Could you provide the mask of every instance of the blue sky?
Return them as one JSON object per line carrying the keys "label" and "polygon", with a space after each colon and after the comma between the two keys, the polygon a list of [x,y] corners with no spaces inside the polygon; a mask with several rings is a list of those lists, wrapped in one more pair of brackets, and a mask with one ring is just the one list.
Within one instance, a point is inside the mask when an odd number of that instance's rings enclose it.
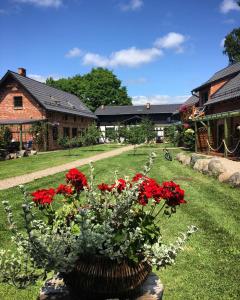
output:
{"label": "blue sky", "polygon": [[43,80],[51,75],[55,78],[72,76],[76,74],[83,74],[90,71],[92,67],[102,66],[112,69],[127,87],[129,95],[133,97],[135,104],[150,102],[155,104],[182,102],[193,88],[205,81],[216,71],[228,65],[228,58],[222,54],[222,42],[226,34],[240,25],[240,9],[236,4],[235,0],[129,0],[0,0],[0,9],[1,42],[0,51],[0,77],[9,69],[15,71],[19,67],[26,67],[28,76],[39,80]]}

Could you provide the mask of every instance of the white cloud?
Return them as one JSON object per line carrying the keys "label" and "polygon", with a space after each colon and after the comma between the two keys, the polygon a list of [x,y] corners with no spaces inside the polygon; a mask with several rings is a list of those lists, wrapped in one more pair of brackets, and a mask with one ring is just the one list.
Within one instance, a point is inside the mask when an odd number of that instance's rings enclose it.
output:
{"label": "white cloud", "polygon": [[83,64],[86,65],[92,65],[100,67],[117,67],[121,66],[136,67],[151,62],[162,55],[162,51],[161,50],[156,48],[138,49],[135,47],[130,47],[132,48],[125,49],[115,52],[114,52],[109,56],[102,56],[98,54],[94,53],[86,53],[83,57]]}
{"label": "white cloud", "polygon": [[225,14],[229,13],[231,11],[240,11],[240,7],[235,0],[223,0],[220,6],[220,11]]}
{"label": "white cloud", "polygon": [[63,76],[55,75],[57,74],[51,75],[47,75],[47,76],[36,74],[29,74],[28,77],[40,82],[45,83],[48,77],[49,79],[50,77],[54,79],[55,80],[59,80],[57,79],[63,78]]}
{"label": "white cloud", "polygon": [[70,58],[79,57],[83,54],[82,53],[81,49],[80,49],[76,47],[75,47],[71,49],[66,53],[65,57]]}
{"label": "white cloud", "polygon": [[135,11],[143,7],[144,3],[143,0],[130,0],[129,2],[125,4],[121,4],[120,7],[123,11]]}
{"label": "white cloud", "polygon": [[186,101],[189,97],[189,95],[178,96],[160,95],[153,95],[151,96],[134,96],[132,97],[132,101],[134,105],[143,105],[147,103],[156,104],[165,104],[182,103]]}
{"label": "white cloud", "polygon": [[61,6],[63,4],[63,0],[15,0],[16,2],[21,3],[31,4],[42,7],[53,7],[57,8]]}
{"label": "white cloud", "polygon": [[223,38],[220,43],[220,47],[223,48],[224,47],[225,39],[226,38]]}
{"label": "white cloud", "polygon": [[173,32],[171,32],[166,35],[157,39],[154,44],[155,47],[165,49],[175,49],[178,53],[183,52],[183,44],[187,39],[187,37],[182,34]]}

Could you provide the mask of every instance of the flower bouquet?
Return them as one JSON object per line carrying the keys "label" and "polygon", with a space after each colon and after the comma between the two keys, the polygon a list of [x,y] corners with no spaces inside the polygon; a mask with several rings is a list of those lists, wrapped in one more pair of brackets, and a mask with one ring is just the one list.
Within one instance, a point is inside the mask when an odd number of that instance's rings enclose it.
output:
{"label": "flower bouquet", "polygon": [[189,227],[187,232],[178,237],[176,243],[168,246],[163,243],[159,225],[160,213],[170,217],[180,204],[187,203],[184,199],[184,191],[175,183],[171,181],[160,184],[154,179],[148,176],[155,157],[155,153],[151,153],[142,173],[137,174],[131,179],[127,177],[119,179],[115,172],[115,182],[111,184],[101,183],[95,186],[94,177],[94,167],[90,164],[90,174],[89,179],[77,169],[70,170],[66,175],[66,184],[61,184],[55,189],[41,189],[30,194],[21,186],[24,196],[23,210],[25,233],[19,231],[13,219],[12,211],[7,201],[3,202],[8,218],[8,222],[13,233],[13,240],[17,248],[11,251],[2,250],[0,260],[0,279],[20,287],[24,287],[34,282],[39,278],[46,278],[49,272],[60,273],[74,295],[78,293],[89,295],[94,293],[96,298],[123,296],[136,291],[146,279],[153,266],[160,268],[173,263],[177,253],[190,235],[197,229],[193,226]]}

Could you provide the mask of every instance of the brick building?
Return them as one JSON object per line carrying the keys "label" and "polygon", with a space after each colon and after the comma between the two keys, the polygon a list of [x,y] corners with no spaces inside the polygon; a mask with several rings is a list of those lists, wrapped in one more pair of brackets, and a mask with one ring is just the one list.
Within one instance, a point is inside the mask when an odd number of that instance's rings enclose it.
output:
{"label": "brick building", "polygon": [[192,96],[184,104],[180,109],[183,121],[193,121],[194,123],[197,134],[196,145],[196,150],[203,152],[218,152],[223,154],[226,156],[240,156],[240,62],[231,65],[215,73],[209,80],[192,91]]}
{"label": "brick building", "polygon": [[12,131],[14,140],[19,141],[21,145],[26,142],[33,139],[29,131],[30,127],[37,122],[45,122],[47,127],[46,138],[46,149],[51,150],[59,148],[57,141],[59,137],[65,136],[72,137],[78,136],[84,130],[97,118],[75,95],[62,91],[32,79],[26,77],[26,70],[20,67],[17,73],[9,71],[4,75],[0,82],[0,125],[7,125]]}

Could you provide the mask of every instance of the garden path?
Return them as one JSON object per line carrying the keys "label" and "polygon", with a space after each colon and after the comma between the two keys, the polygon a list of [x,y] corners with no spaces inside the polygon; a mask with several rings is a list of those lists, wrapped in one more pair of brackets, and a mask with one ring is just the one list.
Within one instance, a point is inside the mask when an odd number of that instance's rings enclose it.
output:
{"label": "garden path", "polygon": [[122,147],[121,148],[109,151],[99,154],[83,159],[81,159],[68,163],[53,167],[27,174],[9,178],[2,180],[0,180],[0,190],[2,190],[14,187],[19,185],[28,183],[37,179],[45,177],[69,170],[69,169],[79,167],[88,164],[92,161],[97,161],[99,160],[116,156],[122,153],[133,149],[135,147],[131,145],[128,146]]}

